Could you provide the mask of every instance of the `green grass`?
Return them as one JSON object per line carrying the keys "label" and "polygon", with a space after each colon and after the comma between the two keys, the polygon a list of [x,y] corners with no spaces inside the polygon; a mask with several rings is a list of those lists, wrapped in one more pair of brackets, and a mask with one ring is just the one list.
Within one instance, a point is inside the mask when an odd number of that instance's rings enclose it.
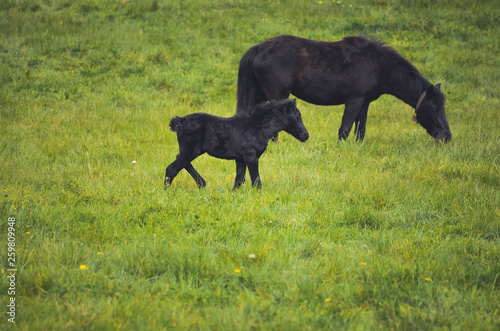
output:
{"label": "green grass", "polygon": [[[242,1],[104,1],[1,1],[0,7],[0,256],[7,262],[7,217],[16,217],[16,279],[17,328],[24,330],[205,330],[417,330],[497,330],[500,326],[500,204],[499,35],[500,15],[496,1]],[[320,107],[298,101],[311,138],[303,144],[283,133],[280,144],[271,144],[261,159],[262,190],[251,189],[249,182],[237,192],[231,191],[235,173],[235,163],[203,156],[193,162],[209,185],[202,191],[185,171],[181,172],[170,189],[163,191],[164,169],[178,153],[175,135],[167,127],[171,117],[201,111],[221,116],[234,115],[238,61],[249,47],[281,33],[332,41],[357,32],[384,40],[410,60],[432,84],[442,83],[453,141],[446,145],[436,145],[425,130],[411,122],[412,109],[392,96],[383,96],[370,106],[365,143],[357,144],[352,136],[344,143],[336,143],[343,107]],[[1,265],[2,329],[14,328],[7,320],[7,263]]]}

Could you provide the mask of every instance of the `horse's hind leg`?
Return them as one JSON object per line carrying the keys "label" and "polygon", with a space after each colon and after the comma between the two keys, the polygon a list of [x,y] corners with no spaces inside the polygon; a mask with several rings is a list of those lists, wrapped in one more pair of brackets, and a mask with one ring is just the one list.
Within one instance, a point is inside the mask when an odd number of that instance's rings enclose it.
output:
{"label": "horse's hind leg", "polygon": [[242,160],[236,160],[236,174],[235,183],[233,189],[234,190],[238,189],[245,181],[246,167],[246,165],[244,161]]}
{"label": "horse's hind leg", "polygon": [[196,182],[199,188],[202,188],[206,186],[206,182],[205,181],[202,177],[195,169],[191,163],[189,163],[185,168],[187,172],[191,175]]}

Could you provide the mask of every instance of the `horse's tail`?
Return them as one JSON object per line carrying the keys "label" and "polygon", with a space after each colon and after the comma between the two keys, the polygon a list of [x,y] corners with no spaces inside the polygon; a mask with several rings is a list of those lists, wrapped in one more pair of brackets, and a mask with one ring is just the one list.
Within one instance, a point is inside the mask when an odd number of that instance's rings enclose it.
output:
{"label": "horse's tail", "polygon": [[253,62],[254,59],[257,54],[257,47],[252,47],[245,53],[240,61],[238,74],[237,91],[237,114],[246,115],[250,114],[257,103],[265,101],[264,93],[254,73]]}
{"label": "horse's tail", "polygon": [[179,117],[174,117],[170,122],[169,126],[170,126],[171,131],[179,133],[182,131],[183,127],[183,122],[181,118]]}

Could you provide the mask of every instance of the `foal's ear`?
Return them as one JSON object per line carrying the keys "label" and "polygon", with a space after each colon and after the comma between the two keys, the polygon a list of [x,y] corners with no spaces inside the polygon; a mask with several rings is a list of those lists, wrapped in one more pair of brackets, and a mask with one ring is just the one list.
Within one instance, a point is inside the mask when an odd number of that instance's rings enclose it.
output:
{"label": "foal's ear", "polygon": [[289,110],[292,111],[296,108],[297,99],[292,99],[288,104],[286,108],[286,109],[287,114]]}
{"label": "foal's ear", "polygon": [[440,91],[441,83],[439,83],[436,85],[434,86],[436,87],[438,91]]}
{"label": "foal's ear", "polygon": [[294,107],[294,101],[289,99],[284,99],[281,104],[282,106],[280,111],[285,115],[289,114]]}

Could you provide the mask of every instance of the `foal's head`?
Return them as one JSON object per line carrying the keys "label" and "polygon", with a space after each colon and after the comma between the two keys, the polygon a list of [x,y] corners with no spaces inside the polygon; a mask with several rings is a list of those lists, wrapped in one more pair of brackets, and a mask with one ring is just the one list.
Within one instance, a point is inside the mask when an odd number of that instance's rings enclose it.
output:
{"label": "foal's head", "polygon": [[287,100],[283,102],[283,108],[275,108],[274,112],[278,114],[280,119],[285,125],[284,131],[290,134],[301,142],[305,142],[309,138],[309,134],[302,121],[301,114],[299,110],[296,106],[296,99],[291,100]]}
{"label": "foal's head", "polygon": [[448,142],[451,140],[451,134],[445,112],[445,98],[443,94],[440,90],[440,83],[435,86],[431,86],[423,93],[415,110],[416,120],[432,137],[439,141]]}

